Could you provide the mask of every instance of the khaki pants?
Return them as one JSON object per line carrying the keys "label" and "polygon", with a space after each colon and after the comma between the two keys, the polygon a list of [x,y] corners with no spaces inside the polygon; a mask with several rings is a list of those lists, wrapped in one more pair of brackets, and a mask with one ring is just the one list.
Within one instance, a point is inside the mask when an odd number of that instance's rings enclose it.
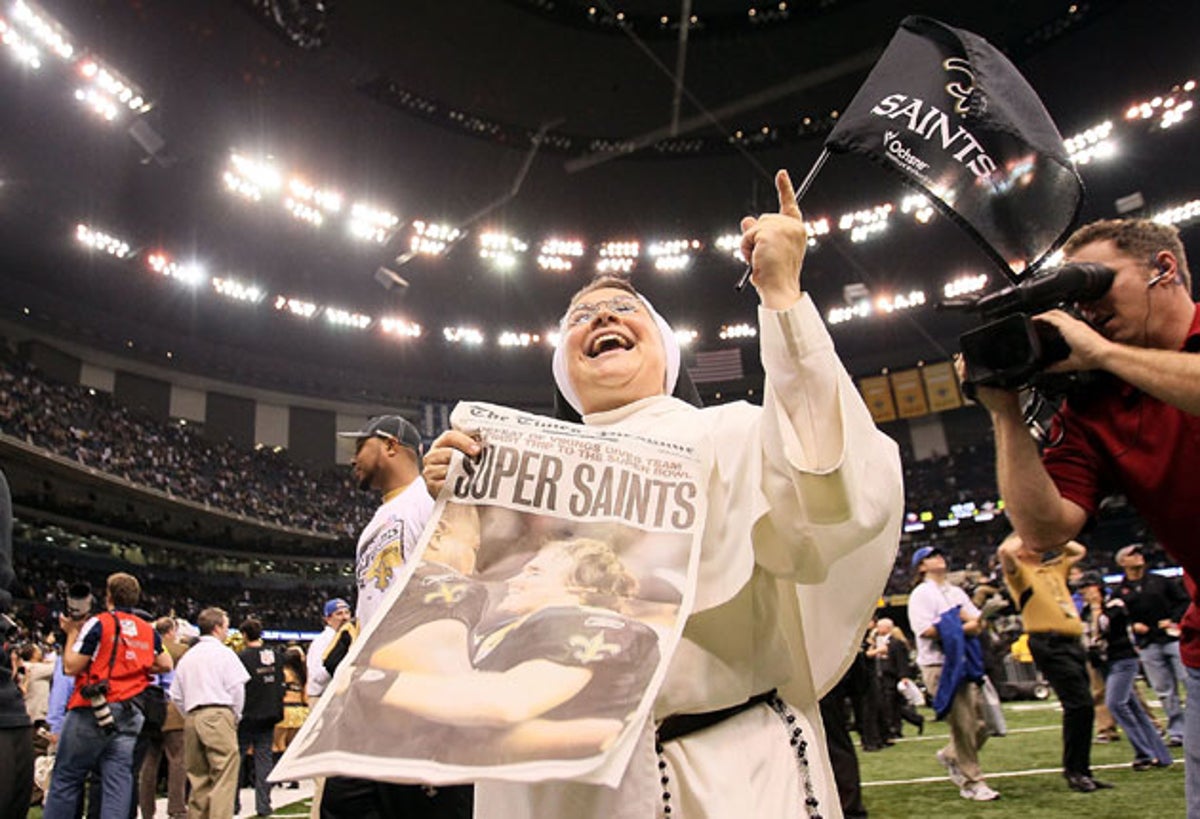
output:
{"label": "khaki pants", "polygon": [[225,707],[194,708],[185,718],[184,737],[185,761],[191,792],[188,802],[188,819],[232,819],[239,774],[239,760],[236,721],[232,710]]}
{"label": "khaki pants", "polygon": [[[944,757],[956,762],[969,784],[982,781],[983,776],[978,759],[978,753],[988,739],[989,731],[984,721],[978,685],[965,681],[955,694],[947,719],[950,735],[950,743],[941,751]],[[927,690],[931,696],[936,695],[942,671],[942,665],[920,667]]]}

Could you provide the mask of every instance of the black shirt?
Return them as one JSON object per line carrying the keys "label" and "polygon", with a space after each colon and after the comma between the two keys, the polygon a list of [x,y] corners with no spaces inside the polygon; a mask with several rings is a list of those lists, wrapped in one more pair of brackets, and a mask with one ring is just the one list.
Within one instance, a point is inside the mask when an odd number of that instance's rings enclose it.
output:
{"label": "black shirt", "polygon": [[245,683],[246,692],[241,724],[250,729],[271,727],[283,718],[283,704],[284,683],[281,654],[266,646],[246,647],[238,655],[251,678]]}
{"label": "black shirt", "polygon": [[1178,581],[1147,571],[1138,581],[1123,579],[1116,590],[1116,595],[1126,604],[1130,623],[1143,623],[1151,627],[1148,633],[1134,636],[1139,646],[1178,641],[1178,634],[1171,635],[1158,626],[1159,621],[1166,619],[1178,624],[1189,603],[1188,597]]}

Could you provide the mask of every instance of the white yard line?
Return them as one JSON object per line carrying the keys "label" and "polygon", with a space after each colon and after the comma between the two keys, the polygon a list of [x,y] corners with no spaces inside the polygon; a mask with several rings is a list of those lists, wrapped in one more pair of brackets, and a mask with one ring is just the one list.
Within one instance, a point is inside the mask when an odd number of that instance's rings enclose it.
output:
{"label": "white yard line", "polygon": [[[934,776],[905,779],[874,781],[861,783],[863,787],[887,786],[911,784],[922,784],[949,781],[945,775]],[[1018,771],[987,772],[986,779],[1008,778],[1025,776],[1051,774],[1062,774],[1062,768],[1054,768],[1030,769]],[[1093,770],[1106,770],[1128,768],[1130,763],[1125,762],[1099,765],[1093,765]],[[1183,758],[1174,761],[1181,763]]]}

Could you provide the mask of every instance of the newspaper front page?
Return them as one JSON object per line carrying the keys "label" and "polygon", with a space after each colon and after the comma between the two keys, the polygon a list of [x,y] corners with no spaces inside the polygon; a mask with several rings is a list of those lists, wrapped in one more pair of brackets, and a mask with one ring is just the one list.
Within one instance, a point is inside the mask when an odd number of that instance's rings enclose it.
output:
{"label": "newspaper front page", "polygon": [[382,603],[381,614],[365,628],[271,778],[278,780],[334,775],[437,784],[493,779],[516,781],[571,779],[615,786],[626,767],[691,609],[706,504],[699,454],[681,444],[560,421],[489,404],[463,402],[451,414],[454,427],[477,436],[483,451],[475,459],[457,458],[412,561]]}

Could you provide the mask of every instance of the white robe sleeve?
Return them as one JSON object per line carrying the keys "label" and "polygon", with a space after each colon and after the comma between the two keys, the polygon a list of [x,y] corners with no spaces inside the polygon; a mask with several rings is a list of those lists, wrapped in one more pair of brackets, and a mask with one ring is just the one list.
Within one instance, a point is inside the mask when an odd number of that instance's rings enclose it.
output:
{"label": "white robe sleeve", "polygon": [[759,310],[761,349],[767,385],[758,436],[761,447],[761,513],[753,527],[754,559],[764,570],[795,586],[803,647],[796,646],[808,667],[810,680],[795,679],[804,695],[820,695],[836,681],[848,663],[894,564],[903,517],[903,490],[899,454],[895,442],[879,431],[835,352],[832,340],[807,294],[788,311]]}

